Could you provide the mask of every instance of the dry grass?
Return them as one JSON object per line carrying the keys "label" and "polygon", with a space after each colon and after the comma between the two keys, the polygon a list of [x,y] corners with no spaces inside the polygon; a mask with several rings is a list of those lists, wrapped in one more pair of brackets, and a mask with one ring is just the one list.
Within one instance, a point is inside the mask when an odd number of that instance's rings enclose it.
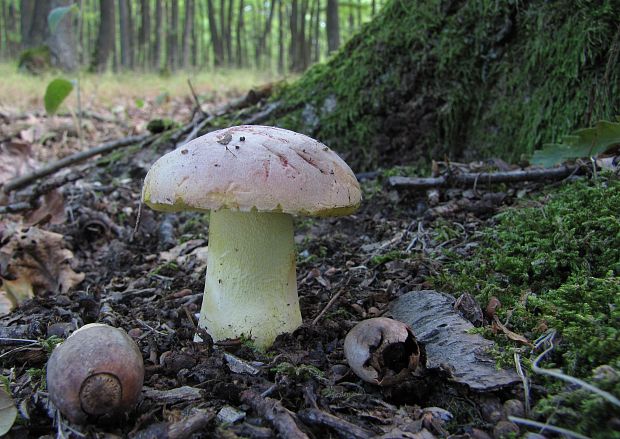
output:
{"label": "dry grass", "polygon": [[[81,80],[82,100],[84,108],[109,108],[121,104],[126,104],[128,100],[152,100],[167,93],[171,98],[191,95],[186,80],[190,78],[199,96],[206,102],[216,102],[228,97],[242,94],[251,88],[278,79],[273,74],[244,70],[219,70],[217,71],[187,72],[177,72],[167,77],[151,73],[139,73],[131,72],[114,74],[110,73],[99,75],[82,73]],[[47,74],[43,76],[35,76],[18,72],[16,64],[0,63],[0,108],[8,108],[22,111],[43,109],[43,98],[47,84],[54,78],[60,76],[70,79],[75,79],[76,75],[64,74]],[[67,100],[66,106],[75,108],[75,95]]]}

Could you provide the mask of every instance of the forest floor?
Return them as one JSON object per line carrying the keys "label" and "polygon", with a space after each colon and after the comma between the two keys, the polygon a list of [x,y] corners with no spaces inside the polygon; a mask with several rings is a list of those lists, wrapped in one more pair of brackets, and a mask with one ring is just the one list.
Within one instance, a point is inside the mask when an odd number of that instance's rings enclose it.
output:
{"label": "forest floor", "polygon": [[[19,409],[18,420],[7,437],[163,437],[334,437],[484,438],[516,435],[515,425],[506,421],[508,415],[524,416],[525,391],[519,378],[507,385],[491,385],[484,391],[476,391],[450,378],[449,369],[431,368],[392,386],[382,387],[363,382],[350,370],[343,352],[343,338],[361,320],[390,314],[394,301],[412,291],[433,290],[447,260],[446,250],[466,254],[475,244],[484,227],[494,223],[494,215],[519,200],[546,190],[542,184],[452,189],[432,194],[391,190],[384,182],[389,172],[379,172],[362,181],[364,199],[360,210],[351,216],[333,219],[296,219],[295,229],[298,252],[297,280],[304,323],[295,333],[279,337],[271,349],[262,353],[243,340],[216,346],[192,341],[202,298],[207,252],[208,215],[196,213],[162,214],[143,208],[139,226],[134,234],[140,200],[142,179],[151,164],[174,145],[162,140],[143,148],[132,146],[71,169],[77,178],[51,194],[35,213],[4,215],[0,221],[0,235],[5,251],[14,236],[28,236],[33,240],[25,253],[39,261],[27,274],[37,294],[0,319],[1,372]],[[125,329],[138,344],[146,367],[143,396],[136,408],[124,418],[103,419],[84,426],[72,426],[48,405],[44,370],[52,347],[80,326],[93,321]],[[3,129],[4,147],[0,172],[26,172],[44,161],[80,149],[69,117],[63,125],[39,115],[17,120],[7,113]],[[149,121],[135,110],[120,121],[112,115],[91,119],[94,142],[134,133],[126,130],[127,121]],[[478,324],[490,329],[495,314],[487,304],[473,302]],[[179,122],[186,122],[192,112],[192,100],[172,100],[172,109]],[[4,270],[24,254],[16,250],[0,261]],[[508,342],[521,346],[518,335],[507,330]],[[271,414],[294,418],[293,428]],[[489,164],[477,163],[463,167],[477,171]],[[29,147],[33,144],[49,145],[35,153]],[[59,235],[33,234],[33,230],[45,230]],[[545,392],[534,387],[533,399]],[[9,339],[33,340],[26,345]]]}

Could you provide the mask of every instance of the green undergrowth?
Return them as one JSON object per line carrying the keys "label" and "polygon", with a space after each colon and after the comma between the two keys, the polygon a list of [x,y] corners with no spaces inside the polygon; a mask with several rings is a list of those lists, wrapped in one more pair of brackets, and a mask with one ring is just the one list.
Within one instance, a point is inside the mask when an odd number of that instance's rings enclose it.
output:
{"label": "green undergrowth", "polygon": [[[466,258],[447,251],[448,261],[434,281],[436,288],[456,294],[467,292],[474,294],[484,308],[493,295],[502,302],[498,315],[504,323],[507,319],[512,330],[533,340],[553,329],[557,331],[555,349],[546,357],[540,366],[561,368],[565,374],[588,380],[620,396],[620,378],[612,373],[604,379],[595,379],[598,368],[608,366],[620,372],[620,181],[616,178],[599,177],[596,181],[570,183],[542,198],[530,201],[524,206],[509,209],[495,217],[495,224],[483,231],[481,241],[472,255]],[[606,423],[612,418],[620,419],[620,409],[611,406],[599,397],[578,389],[568,393],[562,382],[537,376],[536,380],[545,384],[551,394],[537,406],[537,413],[546,419],[553,417],[557,422],[598,437],[615,437],[610,432],[615,428]],[[493,337],[504,352],[518,351],[527,356],[523,348],[500,333]]]}
{"label": "green undergrowth", "polygon": [[617,18],[620,14],[620,3],[611,0],[503,1],[490,0],[468,1],[422,0],[414,4],[400,0],[389,0],[378,15],[327,63],[315,65],[297,81],[282,88],[273,99],[281,102],[280,115],[269,122],[314,136],[346,155],[348,160],[359,170],[381,163],[415,163],[448,154],[454,158],[465,157],[499,156],[514,161],[579,126],[587,126],[591,121],[611,118],[620,108]]}

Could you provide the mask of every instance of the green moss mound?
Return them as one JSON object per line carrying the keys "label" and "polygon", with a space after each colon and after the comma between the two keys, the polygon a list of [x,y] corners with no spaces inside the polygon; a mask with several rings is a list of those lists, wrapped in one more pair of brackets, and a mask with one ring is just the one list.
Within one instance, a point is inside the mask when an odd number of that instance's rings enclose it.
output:
{"label": "green moss mound", "polygon": [[298,81],[284,88],[275,98],[281,102],[280,117],[271,122],[318,138],[347,155],[347,159],[358,169],[384,164],[414,163],[447,154],[454,158],[469,158],[494,155],[515,161],[545,142],[551,142],[576,127],[589,125],[590,121],[609,118],[620,112],[618,38],[617,18],[620,14],[620,3],[611,0],[503,1],[488,0],[468,1],[425,0],[417,2],[390,0],[380,14],[327,63],[314,66]]}
{"label": "green moss mound", "polygon": [[[600,178],[596,181],[572,183],[542,199],[531,201],[529,207],[509,210],[497,216],[495,226],[485,230],[479,246],[471,256],[464,260],[455,254],[435,281],[438,288],[456,293],[466,291],[474,294],[484,307],[492,295],[500,299],[502,306],[499,312],[502,321],[509,320],[512,330],[533,340],[552,328],[557,331],[556,349],[544,359],[542,367],[559,367],[568,375],[591,380],[594,368],[611,366],[616,372],[599,380],[601,386],[620,395],[620,319],[620,180]],[[539,413],[546,418],[553,415],[565,425],[577,426],[580,431],[608,438],[614,427],[607,425],[607,420],[615,416],[620,420],[620,409],[612,407],[599,397],[582,390],[566,394],[563,382],[538,378],[550,386],[551,396],[539,404]],[[498,334],[495,338],[503,348],[518,349],[517,344]]]}
{"label": "green moss mound", "polygon": [[38,75],[43,73],[51,68],[51,53],[49,47],[43,45],[27,49],[21,52],[18,62],[18,68],[31,74]]}

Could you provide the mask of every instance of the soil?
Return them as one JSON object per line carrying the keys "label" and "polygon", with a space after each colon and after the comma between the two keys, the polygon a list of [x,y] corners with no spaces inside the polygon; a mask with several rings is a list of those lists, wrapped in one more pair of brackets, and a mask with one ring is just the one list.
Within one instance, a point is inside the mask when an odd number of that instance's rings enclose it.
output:
{"label": "soil", "polygon": [[[359,321],[385,314],[391,301],[409,291],[431,288],[428,277],[442,266],[436,227],[448,220],[465,231],[459,238],[442,242],[457,252],[492,214],[515,198],[516,190],[497,193],[490,188],[452,189],[431,197],[418,193],[400,193],[383,187],[381,177],[361,182],[366,196],[358,213],[337,219],[297,219],[295,239],[299,249],[298,285],[304,325],[292,334],[279,337],[271,349],[263,354],[241,339],[217,345],[192,341],[201,301],[205,267],[197,250],[205,246],[208,227],[204,213],[162,214],[143,209],[139,228],[134,232],[143,177],[149,165],[170,146],[162,145],[126,154],[113,163],[102,161],[78,182],[64,188],[65,208],[70,214],[68,222],[45,227],[63,235],[66,246],[74,252],[74,270],[85,274],[84,282],[66,294],[40,294],[0,320],[2,326],[22,330],[22,338],[40,340],[55,335],[63,338],[85,323],[100,322],[125,329],[139,345],[146,369],[143,397],[134,410],[123,417],[92,419],[88,426],[71,426],[50,408],[42,374],[49,352],[41,342],[27,347],[3,346],[1,359],[4,372],[11,376],[10,386],[23,418],[12,430],[8,437],[39,437],[63,431],[66,436],[79,437],[75,429],[91,437],[277,437],[292,437],[268,413],[280,410],[293,416],[299,429],[311,437],[432,437],[436,436],[483,437],[502,424],[502,402],[520,397],[520,386],[481,394],[453,384],[441,371],[423,372],[385,388],[364,382],[351,372],[343,353],[343,341],[348,331]],[[222,422],[214,416],[228,406],[246,415],[242,421]],[[265,402],[281,404],[271,411],[260,409]],[[200,430],[192,431],[191,423],[200,417]],[[175,436],[170,432],[176,427],[185,433]],[[188,397],[186,385],[194,389]]]}

